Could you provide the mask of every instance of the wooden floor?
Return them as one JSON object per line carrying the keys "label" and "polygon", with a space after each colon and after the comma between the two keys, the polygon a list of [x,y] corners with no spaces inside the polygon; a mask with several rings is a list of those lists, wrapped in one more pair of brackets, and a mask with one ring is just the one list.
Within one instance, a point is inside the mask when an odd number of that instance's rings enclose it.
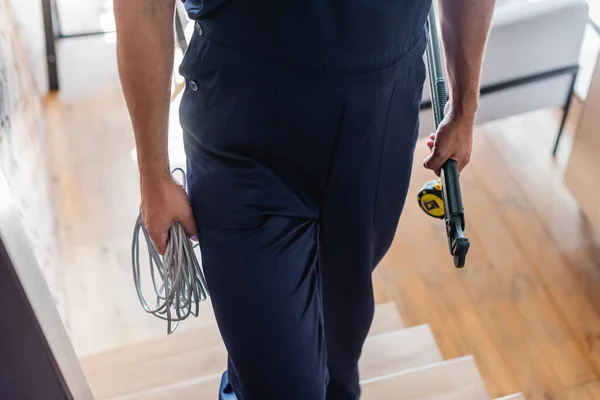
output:
{"label": "wooden floor", "polygon": [[[553,161],[549,153],[554,136],[557,113],[537,112],[477,127],[472,165],[462,175],[461,180],[467,219],[467,233],[472,245],[467,264],[463,270],[455,270],[447,253],[445,233],[441,224],[418,211],[414,202],[409,202],[390,252],[376,271],[377,301],[396,301],[407,325],[429,322],[446,359],[473,353],[493,397],[522,390],[528,399],[600,399],[600,317],[600,236],[592,231],[562,182],[563,163]],[[427,150],[421,145],[417,151],[411,194],[430,176],[419,165]]]}
{"label": "wooden floor", "polygon": [[[392,249],[375,272],[377,302],[395,301],[407,326],[430,323],[445,359],[473,353],[493,398],[521,391],[531,400],[600,400],[600,235],[591,231],[562,182],[566,147],[556,163],[549,155],[559,117],[557,111],[545,110],[477,127],[472,165],[461,176],[467,219],[467,232],[472,244],[466,269],[455,270],[449,257],[443,224],[421,213],[414,198],[421,185],[432,176],[419,165],[426,154],[425,143],[419,143],[415,161],[413,185]],[[45,100],[48,131],[47,141],[64,270],[63,275],[68,301],[66,323],[79,356],[164,335],[165,325],[142,312],[132,286],[129,257],[131,233],[139,202],[137,173],[132,151],[134,147],[124,103],[113,78],[89,83],[83,89],[63,70],[64,92]],[[173,156],[181,157],[176,120],[173,124]],[[181,327],[185,329],[196,327],[212,317],[207,306],[202,318]],[[70,68],[77,70],[80,58],[71,60]]]}

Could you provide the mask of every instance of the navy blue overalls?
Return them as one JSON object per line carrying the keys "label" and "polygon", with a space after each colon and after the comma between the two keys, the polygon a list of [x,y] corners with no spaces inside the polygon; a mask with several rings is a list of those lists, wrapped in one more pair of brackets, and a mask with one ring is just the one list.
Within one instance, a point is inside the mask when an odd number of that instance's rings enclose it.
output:
{"label": "navy blue overalls", "polygon": [[392,243],[407,192],[418,131],[418,116],[425,73],[423,55],[427,40],[426,22],[431,0],[186,0],[188,15],[196,21],[195,32],[179,70],[187,82],[179,111],[188,163],[188,189],[197,225],[204,268],[218,325],[229,355],[228,370],[223,376],[219,399],[248,400],[335,400],[360,399],[360,390],[357,363],[373,317],[374,303],[371,274]]}

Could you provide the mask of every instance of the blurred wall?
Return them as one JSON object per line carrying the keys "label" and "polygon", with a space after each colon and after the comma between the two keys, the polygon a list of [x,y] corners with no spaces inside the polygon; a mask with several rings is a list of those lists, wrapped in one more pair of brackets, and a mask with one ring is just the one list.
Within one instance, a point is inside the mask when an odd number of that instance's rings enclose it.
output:
{"label": "blurred wall", "polygon": [[[36,81],[36,73],[41,75],[39,66],[46,66],[39,58],[36,36],[32,36],[41,25],[43,21],[33,18],[36,1],[22,0],[0,0],[0,168],[4,174],[18,203],[20,218],[29,236],[30,242],[63,318],[65,317],[63,283],[58,266],[57,234],[50,190],[46,156],[43,113],[39,85]],[[25,10],[33,16],[20,23],[15,12],[18,8],[23,18]],[[32,70],[31,65],[37,66]]]}
{"label": "blurred wall", "polygon": [[27,60],[36,86],[40,93],[45,94],[48,90],[48,84],[46,60],[46,52],[42,8],[42,2],[39,0],[7,0],[12,7],[13,20],[19,32]]}

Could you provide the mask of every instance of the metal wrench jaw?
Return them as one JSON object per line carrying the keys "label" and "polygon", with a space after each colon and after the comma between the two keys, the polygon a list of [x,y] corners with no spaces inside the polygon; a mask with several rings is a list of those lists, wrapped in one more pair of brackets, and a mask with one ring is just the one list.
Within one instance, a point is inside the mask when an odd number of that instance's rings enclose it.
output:
{"label": "metal wrench jaw", "polygon": [[462,268],[465,266],[466,256],[470,247],[470,241],[463,235],[464,216],[456,215],[449,220],[447,220],[447,234],[450,253],[453,257],[454,264],[456,268]]}
{"label": "metal wrench jaw", "polygon": [[458,268],[464,267],[467,253],[470,246],[469,240],[464,236],[465,222],[464,211],[460,187],[458,167],[455,160],[450,159],[443,164],[441,174],[442,188],[446,226],[449,250],[453,257],[454,265]]}

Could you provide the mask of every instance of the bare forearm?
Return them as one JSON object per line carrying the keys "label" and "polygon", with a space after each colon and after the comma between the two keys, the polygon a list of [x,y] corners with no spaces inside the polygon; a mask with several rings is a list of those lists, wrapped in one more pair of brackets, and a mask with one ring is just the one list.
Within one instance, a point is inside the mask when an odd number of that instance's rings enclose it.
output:
{"label": "bare forearm", "polygon": [[478,103],[480,75],[485,47],[495,4],[495,0],[438,0],[440,11],[440,19],[449,85],[451,108],[455,113],[474,116]]}
{"label": "bare forearm", "polygon": [[174,50],[173,19],[175,0],[113,0],[117,31],[117,52],[119,72],[123,90],[133,126],[136,142],[137,154],[140,171],[143,180],[165,177],[169,175],[168,144],[168,121],[170,97],[170,83],[172,75]]}

